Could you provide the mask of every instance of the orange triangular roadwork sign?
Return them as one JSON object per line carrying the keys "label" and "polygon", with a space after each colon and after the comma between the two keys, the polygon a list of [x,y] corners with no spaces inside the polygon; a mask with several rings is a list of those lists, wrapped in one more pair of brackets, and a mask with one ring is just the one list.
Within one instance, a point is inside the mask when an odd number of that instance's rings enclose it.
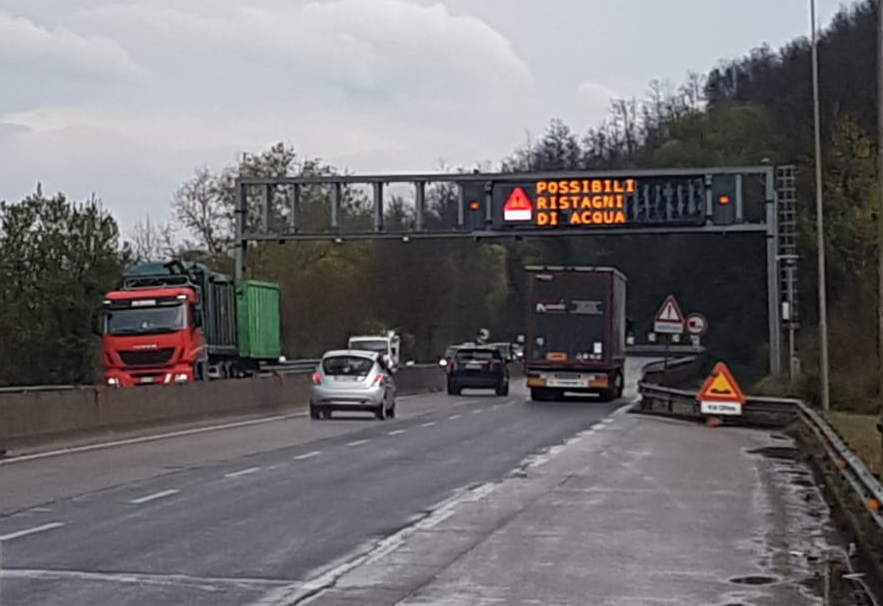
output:
{"label": "orange triangular roadwork sign", "polygon": [[745,404],[746,398],[730,370],[724,362],[718,362],[710,375],[705,382],[697,398],[700,401],[711,402],[730,402],[734,403]]}
{"label": "orange triangular roadwork sign", "polygon": [[533,206],[530,199],[522,187],[516,187],[507,200],[503,208],[505,221],[531,221],[533,217]]}

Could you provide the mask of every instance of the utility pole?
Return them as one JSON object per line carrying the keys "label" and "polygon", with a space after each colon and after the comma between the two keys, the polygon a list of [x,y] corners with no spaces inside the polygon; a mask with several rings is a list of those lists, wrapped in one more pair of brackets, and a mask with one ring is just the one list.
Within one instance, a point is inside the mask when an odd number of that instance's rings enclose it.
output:
{"label": "utility pole", "polygon": [[[878,92],[877,96],[878,130],[877,146],[878,158],[879,202],[878,217],[878,354],[880,365],[878,371],[881,380],[880,391],[880,397],[883,398],[883,0],[878,0],[877,5],[878,28],[877,37],[878,49],[877,66],[877,78]],[[883,409],[881,409],[881,418],[883,418]]]}
{"label": "utility pole", "polygon": [[810,4],[812,35],[812,79],[815,147],[816,222],[817,226],[818,272],[819,334],[821,385],[821,398],[822,408],[826,413],[830,408],[830,392],[827,311],[825,241],[823,208],[821,135],[820,128],[819,75],[818,43],[815,0],[811,0]]}

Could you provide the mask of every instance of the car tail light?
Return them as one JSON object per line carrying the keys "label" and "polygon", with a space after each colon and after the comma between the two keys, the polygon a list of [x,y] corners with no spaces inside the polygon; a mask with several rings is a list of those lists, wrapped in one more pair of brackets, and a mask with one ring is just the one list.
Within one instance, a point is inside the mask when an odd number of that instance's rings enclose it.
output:
{"label": "car tail light", "polygon": [[314,372],[311,377],[313,385],[321,385],[322,383],[321,376],[319,372]]}
{"label": "car tail light", "polygon": [[383,381],[385,377],[382,375],[377,375],[374,380],[373,382],[373,386],[377,386],[381,384]]}
{"label": "car tail light", "polygon": [[501,366],[501,362],[497,360],[493,360],[490,365],[490,370],[495,371],[500,370]]}

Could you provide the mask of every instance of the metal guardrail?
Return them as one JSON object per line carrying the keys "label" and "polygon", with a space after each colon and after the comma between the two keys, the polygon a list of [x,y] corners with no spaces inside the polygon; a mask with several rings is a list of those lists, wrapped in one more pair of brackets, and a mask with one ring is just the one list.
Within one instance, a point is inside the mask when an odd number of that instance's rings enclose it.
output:
{"label": "metal guardrail", "polygon": [[[858,456],[854,454],[836,432],[820,414],[799,399],[759,397],[749,397],[740,417],[723,417],[725,424],[780,426],[799,420],[817,437],[830,461],[842,474],[857,497],[861,499],[866,509],[879,528],[883,531],[883,486]],[[696,420],[712,416],[701,414],[697,400],[697,392],[683,390],[642,382],[638,384],[641,399],[635,412]],[[657,408],[661,403],[662,411]]]}
{"label": "metal guardrail", "polygon": [[651,356],[655,357],[659,356],[678,357],[704,354],[706,350],[705,346],[688,344],[660,344],[647,343],[643,344],[634,344],[625,346],[626,355],[634,357]]}
{"label": "metal guardrail", "polygon": [[292,360],[263,367],[259,373],[263,376],[270,376],[280,374],[297,374],[313,371],[319,363],[321,359],[300,359],[298,360]]}

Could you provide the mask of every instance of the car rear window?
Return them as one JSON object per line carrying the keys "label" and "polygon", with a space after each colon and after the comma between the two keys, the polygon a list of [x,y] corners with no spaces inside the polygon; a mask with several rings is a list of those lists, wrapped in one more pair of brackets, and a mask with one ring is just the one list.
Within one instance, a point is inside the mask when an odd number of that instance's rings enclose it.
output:
{"label": "car rear window", "polygon": [[471,350],[465,351],[458,351],[456,356],[458,361],[473,360],[487,361],[495,359],[501,359],[499,352],[495,351]]}
{"label": "car rear window", "polygon": [[332,376],[352,376],[367,375],[371,370],[374,364],[373,360],[359,356],[335,356],[326,358],[322,361],[322,368],[325,375]]}

